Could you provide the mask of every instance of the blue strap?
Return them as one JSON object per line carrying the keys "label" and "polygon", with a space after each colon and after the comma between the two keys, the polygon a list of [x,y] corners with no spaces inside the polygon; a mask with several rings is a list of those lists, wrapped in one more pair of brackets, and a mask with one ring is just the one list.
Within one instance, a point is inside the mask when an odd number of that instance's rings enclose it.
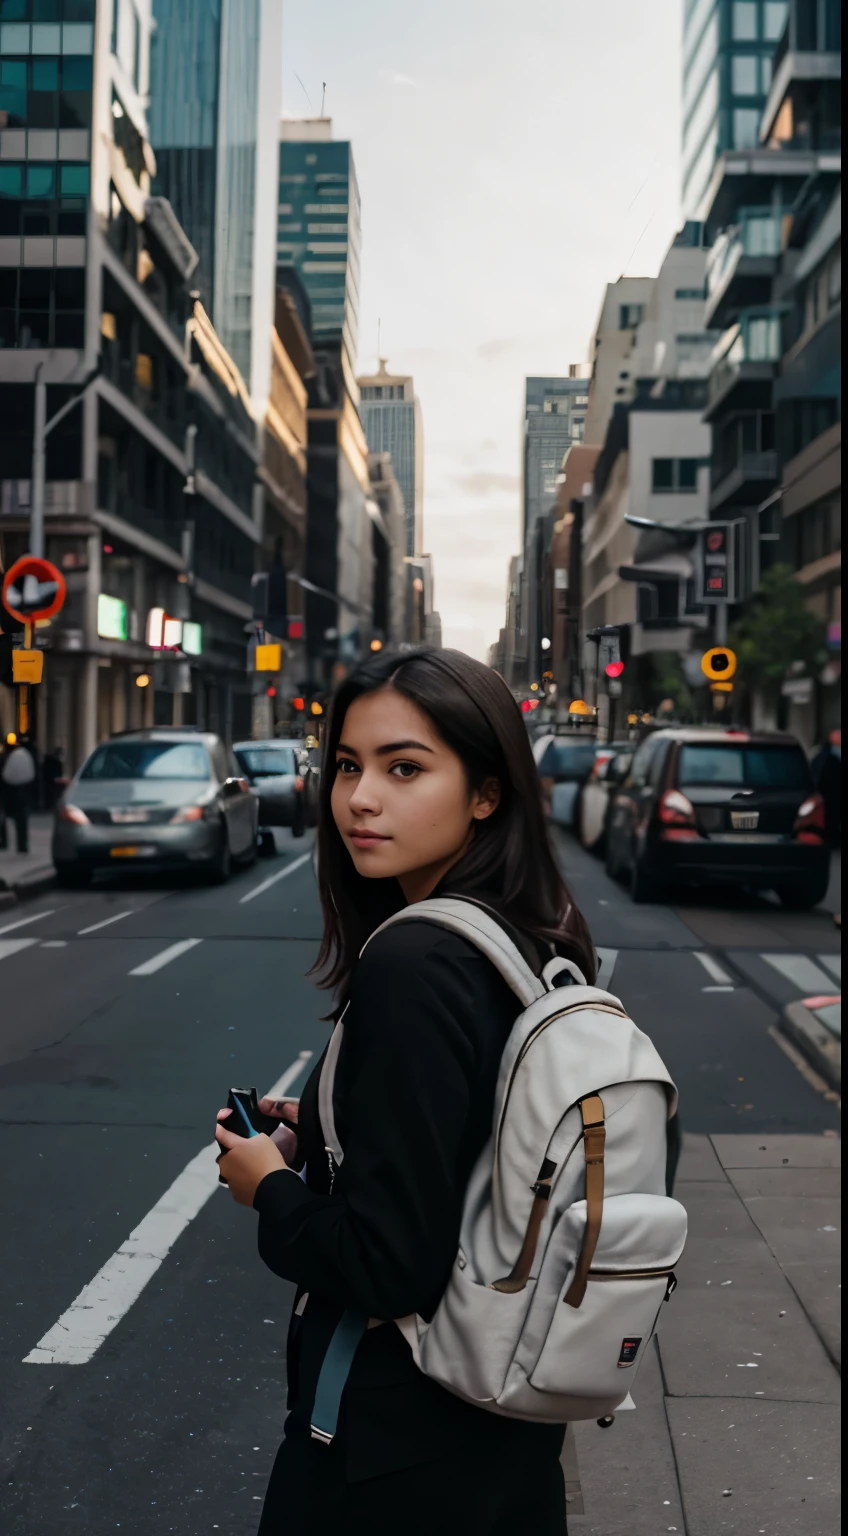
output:
{"label": "blue strap", "polygon": [[368,1324],[368,1314],[356,1309],[346,1309],[332,1336],[323,1361],[317,1384],[311,1424],[312,1437],[327,1445],[331,1443],[336,1433],[341,1400],[356,1350]]}

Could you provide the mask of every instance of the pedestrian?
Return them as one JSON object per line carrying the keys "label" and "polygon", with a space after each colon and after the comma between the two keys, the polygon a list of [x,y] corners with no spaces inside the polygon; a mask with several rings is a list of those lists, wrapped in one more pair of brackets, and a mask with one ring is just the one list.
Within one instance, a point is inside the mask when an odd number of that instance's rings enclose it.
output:
{"label": "pedestrian", "polygon": [[61,787],[58,781],[63,776],[63,749],[58,745],[52,752],[47,751],[42,762],[42,796],[44,808],[48,810],[52,810],[61,792]]}
{"label": "pedestrian", "polygon": [[813,758],[811,766],[815,785],[824,802],[826,835],[832,848],[839,848],[841,844],[841,729],[835,729],[830,732],[827,740]]}
{"label": "pedestrian", "polygon": [[15,823],[17,852],[28,853],[28,823],[36,771],[34,759],[24,740],[19,740],[13,731],[6,736],[6,749],[0,769],[0,781],[5,819]]}
{"label": "pedestrian", "polygon": [[[221,1173],[237,1201],[258,1210],[260,1255],[275,1274],[297,1285],[287,1353],[289,1415],[265,1499],[259,1536],[417,1536],[474,1532],[474,1536],[565,1536],[566,1508],[560,1459],[566,1426],[505,1418],[453,1396],[418,1370],[410,1347],[391,1319],[434,1314],[454,1262],[466,1184],[490,1133],[499,1064],[520,1004],[489,960],[465,939],[418,919],[390,927],[359,953],[381,921],[407,904],[444,892],[483,901],[508,924],[538,971],[554,951],[575,962],[591,982],[596,959],[585,921],[566,888],[549,842],[531,749],[518,707],[499,675],[457,651],[420,651],[372,658],[340,686],[327,727],[318,832],[318,869],[325,931],[316,969],[347,1011],[332,1104],[346,1156],[337,1172],[328,1165],[318,1110],[319,1062],[297,1104],[262,1100],[263,1112],[297,1122],[296,1157],[290,1131],[242,1140],[218,1125]],[[329,1446],[310,1436],[311,1412],[325,1351],[344,1311],[353,1306],[373,1319],[356,1350],[342,1397],[337,1433]]]}

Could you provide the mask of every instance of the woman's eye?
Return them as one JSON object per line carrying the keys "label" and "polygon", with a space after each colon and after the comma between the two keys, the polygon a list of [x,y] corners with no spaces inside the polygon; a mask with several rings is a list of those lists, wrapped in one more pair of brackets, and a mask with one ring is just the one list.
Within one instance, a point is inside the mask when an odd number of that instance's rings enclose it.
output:
{"label": "woman's eye", "polygon": [[390,771],[397,776],[402,778],[409,779],[417,775],[420,771],[420,765],[410,762],[402,762],[393,765]]}
{"label": "woman's eye", "polygon": [[357,766],[351,759],[341,759],[337,761],[336,767],[339,774],[348,774],[358,772]]}

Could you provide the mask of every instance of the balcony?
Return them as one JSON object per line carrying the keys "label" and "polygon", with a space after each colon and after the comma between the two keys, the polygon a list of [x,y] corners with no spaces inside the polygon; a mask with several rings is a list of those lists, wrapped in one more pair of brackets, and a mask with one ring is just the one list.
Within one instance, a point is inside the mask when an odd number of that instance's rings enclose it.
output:
{"label": "balcony", "polygon": [[750,209],[740,211],[739,221],[721,233],[710,251],[707,268],[707,298],[705,312],[705,325],[709,328],[724,328],[738,318],[740,311],[768,299],[772,280],[776,273],[783,244],[784,222],[788,210]]}
{"label": "balcony", "polygon": [[774,308],[758,311],[744,312],[736,323],[725,332],[712,355],[708,391],[708,405],[704,420],[713,421],[728,408],[732,396],[740,395],[742,403],[753,407],[770,405],[770,385],[775,376],[781,355],[781,312]]}
{"label": "balcony", "polygon": [[776,449],[743,452],[737,462],[724,472],[718,471],[721,477],[715,480],[710,494],[710,508],[711,514],[732,501],[735,506],[760,503],[778,481],[778,461]]}

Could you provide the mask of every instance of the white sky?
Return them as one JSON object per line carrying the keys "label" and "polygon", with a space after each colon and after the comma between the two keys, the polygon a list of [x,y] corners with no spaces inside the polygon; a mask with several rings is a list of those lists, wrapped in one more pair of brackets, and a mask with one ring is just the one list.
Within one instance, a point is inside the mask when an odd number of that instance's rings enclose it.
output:
{"label": "white sky", "polygon": [[375,367],[378,317],[390,370],[413,373],[423,412],[425,448],[425,546],[434,555],[436,604],[442,615],[445,641],[484,659],[503,621],[508,558],[518,547],[521,509],[521,434],[524,375],[567,373],[568,362],[585,360],[605,284],[623,273],[654,275],[679,223],[680,0],[285,0],[283,102],[287,115],[307,115],[320,112],[323,80],[335,137],[351,139],[361,192],[363,233],[359,370]]}

